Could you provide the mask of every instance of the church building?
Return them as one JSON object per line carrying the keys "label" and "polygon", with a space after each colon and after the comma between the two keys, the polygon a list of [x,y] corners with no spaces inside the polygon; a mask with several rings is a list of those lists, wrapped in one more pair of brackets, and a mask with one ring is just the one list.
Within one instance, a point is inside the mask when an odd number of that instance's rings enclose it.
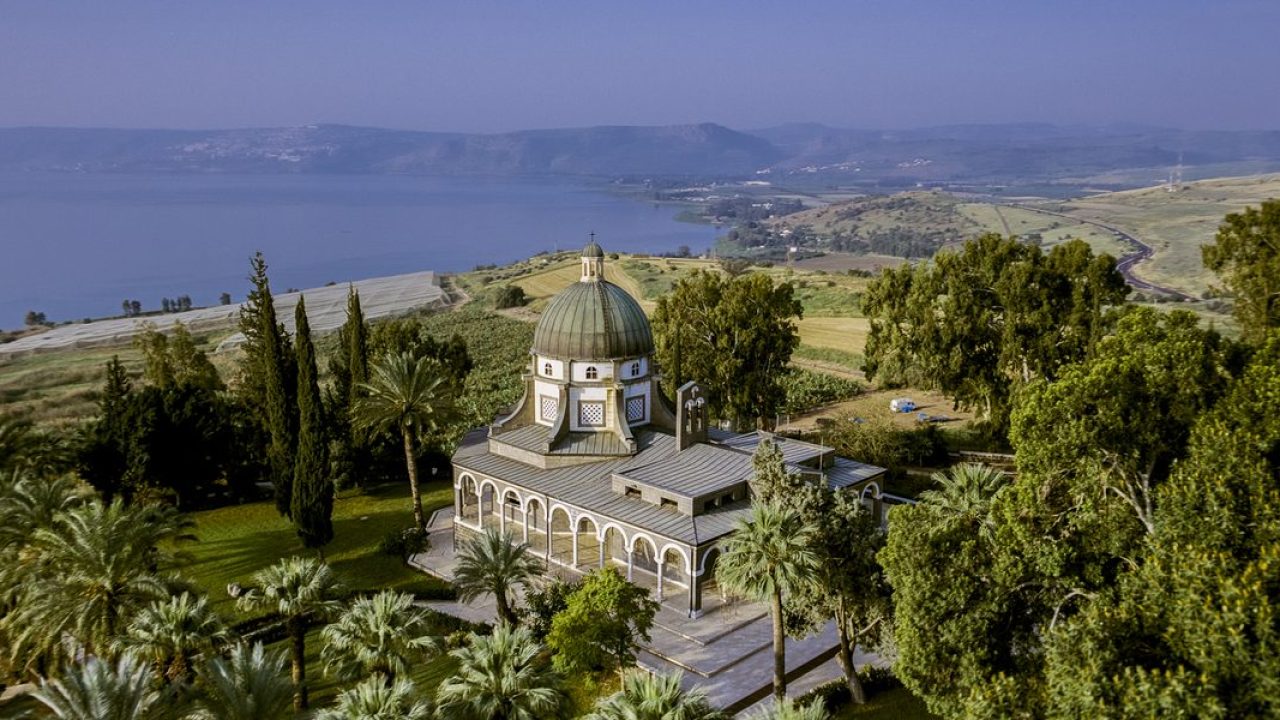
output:
{"label": "church building", "polygon": [[640,305],[620,287],[605,280],[605,253],[593,240],[582,251],[580,279],[551,299],[536,328],[522,399],[511,413],[467,435],[454,456],[454,532],[458,535],[497,527],[531,546],[531,551],[545,561],[549,574],[570,575],[613,564],[634,583],[648,588],[666,606],[697,618],[719,601],[713,574],[720,543],[750,508],[749,484],[754,449],[767,438],[778,445],[792,470],[815,475],[834,488],[857,493],[880,514],[883,469],[835,456],[833,448],[760,432],[736,433],[709,426],[706,400],[695,382],[678,389],[673,405],[662,395],[650,324]]}

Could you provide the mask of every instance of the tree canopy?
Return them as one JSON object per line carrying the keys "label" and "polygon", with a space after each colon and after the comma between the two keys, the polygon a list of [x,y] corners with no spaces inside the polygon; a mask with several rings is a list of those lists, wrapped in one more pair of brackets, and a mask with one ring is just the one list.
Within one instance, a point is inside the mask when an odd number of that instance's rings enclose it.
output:
{"label": "tree canopy", "polygon": [[871,326],[865,350],[867,376],[888,384],[907,384],[936,388],[953,397],[960,406],[974,408],[998,432],[1005,428],[1013,388],[1037,378],[1055,378],[1061,366],[1082,359],[1111,325],[1109,309],[1123,301],[1129,290],[1110,255],[1094,256],[1088,245],[1078,239],[1056,246],[1046,254],[1037,247],[989,233],[967,242],[960,251],[939,254],[932,263],[887,270],[869,286],[863,305]]}
{"label": "tree canopy", "polygon": [[1219,275],[1233,299],[1235,316],[1247,338],[1260,341],[1270,329],[1280,328],[1280,198],[1262,202],[1259,208],[1248,207],[1242,212],[1227,215],[1213,242],[1202,247],[1204,265]]}
{"label": "tree canopy", "polygon": [[699,271],[677,283],[671,292],[660,297],[651,319],[656,338],[656,358],[666,374],[669,393],[691,379],[698,382],[705,390],[713,412],[740,427],[751,427],[758,423],[770,424],[786,397],[780,381],[799,339],[796,321],[804,312],[789,283],[776,284],[765,274],[751,274],[727,278],[712,272]]}

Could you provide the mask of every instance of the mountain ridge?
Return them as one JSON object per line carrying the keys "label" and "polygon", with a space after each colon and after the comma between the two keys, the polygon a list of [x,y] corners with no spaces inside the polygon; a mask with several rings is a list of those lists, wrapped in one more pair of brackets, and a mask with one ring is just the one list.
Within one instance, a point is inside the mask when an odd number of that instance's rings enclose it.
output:
{"label": "mountain ridge", "polygon": [[947,125],[899,130],[847,129],[812,123],[794,123],[742,132],[713,122],[658,126],[614,125],[523,130],[500,133],[457,133],[324,124],[285,127],[195,130],[39,127],[0,128],[0,170],[14,171],[544,175],[613,178],[690,177],[711,178],[781,176],[817,184],[886,182],[891,184],[1053,182],[1127,171],[1148,181],[1181,163],[1189,167],[1245,163],[1280,169],[1280,131],[1189,131],[1141,125],[1061,125],[1034,123]]}

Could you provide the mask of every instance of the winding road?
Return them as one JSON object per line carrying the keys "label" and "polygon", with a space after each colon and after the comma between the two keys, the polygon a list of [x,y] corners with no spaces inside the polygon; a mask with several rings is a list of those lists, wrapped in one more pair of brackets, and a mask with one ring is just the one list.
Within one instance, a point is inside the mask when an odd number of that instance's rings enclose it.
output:
{"label": "winding road", "polygon": [[1046,210],[1030,206],[1013,204],[1012,207],[1071,220],[1078,223],[1088,224],[1111,233],[1119,239],[1131,245],[1136,249],[1121,256],[1117,261],[1117,268],[1125,278],[1128,284],[1137,289],[1162,293],[1184,300],[1193,301],[1199,298],[1173,288],[1156,284],[1142,279],[1134,274],[1134,267],[1151,257],[1154,249],[1130,233],[1111,225],[1069,214]]}

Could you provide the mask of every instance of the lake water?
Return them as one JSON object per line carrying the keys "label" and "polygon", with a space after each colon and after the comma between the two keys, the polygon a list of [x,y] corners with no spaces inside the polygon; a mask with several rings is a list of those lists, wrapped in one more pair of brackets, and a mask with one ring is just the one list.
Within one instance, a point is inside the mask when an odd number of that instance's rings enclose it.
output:
{"label": "lake water", "polygon": [[27,310],[43,311],[52,321],[119,314],[122,299],[138,299],[148,309],[159,308],[161,298],[189,294],[197,305],[214,304],[223,291],[240,301],[247,291],[248,258],[259,248],[267,255],[274,290],[425,270],[461,271],[482,263],[507,263],[539,252],[581,247],[592,230],[606,250],[664,253],[685,244],[698,252],[711,246],[717,233],[713,228],[674,221],[675,210],[572,185],[528,180],[386,176],[83,175],[69,174],[0,174],[0,327],[19,327]]}

